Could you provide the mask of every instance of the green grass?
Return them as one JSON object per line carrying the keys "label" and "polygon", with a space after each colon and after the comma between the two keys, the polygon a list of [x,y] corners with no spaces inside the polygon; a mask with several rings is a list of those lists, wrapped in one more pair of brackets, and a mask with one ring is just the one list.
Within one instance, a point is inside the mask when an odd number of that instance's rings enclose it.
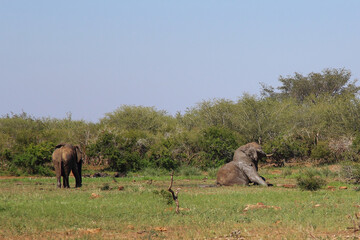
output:
{"label": "green grass", "polygon": [[[34,178],[0,179],[0,239],[19,238],[53,239],[66,237],[80,239],[205,239],[210,239],[229,236],[234,230],[239,230],[245,239],[303,239],[317,237],[325,239],[329,236],[338,236],[340,240],[355,233],[346,227],[353,227],[351,217],[360,210],[360,192],[354,190],[355,186],[335,178],[327,178],[328,185],[336,186],[336,191],[331,191],[324,188],[315,192],[303,191],[298,188],[289,189],[281,187],[277,187],[276,183],[294,183],[297,175],[301,172],[293,169],[289,176],[289,171],[284,175],[279,169],[269,169],[266,176],[275,186],[268,188],[255,186],[247,187],[199,187],[214,184],[215,178],[204,179],[204,175],[188,176],[175,176],[173,189],[180,187],[179,200],[181,209],[180,214],[175,214],[175,204],[168,205],[163,196],[155,193],[169,187],[170,176],[153,176],[151,185],[146,176],[119,178],[114,181],[112,177],[100,178],[83,178],[83,188],[79,189],[72,188],[75,184],[73,177],[70,183],[71,189],[56,189],[55,178]],[[261,202],[268,206],[275,206],[281,209],[263,208],[243,211],[249,205],[255,205]],[[337,186],[348,186],[348,190],[339,190]],[[93,233],[88,229],[99,229],[98,233]],[[109,186],[108,190],[100,190],[104,185]],[[119,191],[118,186],[124,186],[124,190]],[[91,198],[93,193],[101,197]],[[167,231],[158,231],[160,226]]]}

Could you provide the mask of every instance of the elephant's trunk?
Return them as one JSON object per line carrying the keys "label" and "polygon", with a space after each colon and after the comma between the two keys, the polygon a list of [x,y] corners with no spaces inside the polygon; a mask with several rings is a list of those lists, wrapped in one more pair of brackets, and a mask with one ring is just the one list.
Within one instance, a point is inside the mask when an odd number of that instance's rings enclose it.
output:
{"label": "elephant's trunk", "polygon": [[256,176],[252,179],[250,178],[251,181],[260,185],[264,186],[268,186],[268,185],[260,176]]}

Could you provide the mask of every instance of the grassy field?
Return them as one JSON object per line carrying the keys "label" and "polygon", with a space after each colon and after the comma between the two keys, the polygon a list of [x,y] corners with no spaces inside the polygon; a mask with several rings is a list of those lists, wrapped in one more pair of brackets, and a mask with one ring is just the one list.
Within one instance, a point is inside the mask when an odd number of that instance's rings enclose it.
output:
{"label": "grassy field", "polygon": [[[275,186],[267,188],[255,186],[247,187],[211,187],[216,180],[207,175],[189,176],[175,176],[173,189],[181,188],[179,193],[180,213],[176,215],[174,203],[168,204],[167,195],[161,194],[161,190],[167,190],[170,182],[170,176],[150,177],[135,176],[115,179],[111,177],[97,178],[84,178],[82,189],[55,189],[55,178],[37,178],[33,177],[17,178],[0,177],[0,239],[7,239],[360,239],[360,231],[355,231],[360,224],[360,220],[356,218],[356,213],[360,218],[360,191],[354,190],[357,186],[342,181],[335,171],[324,168],[318,170],[327,180],[327,186],[318,191],[303,191],[298,188],[285,188],[281,184],[296,184],[296,176],[301,173],[295,168],[262,168],[261,173]],[[75,186],[73,177],[69,186]],[[334,186],[330,190],[328,186]]]}

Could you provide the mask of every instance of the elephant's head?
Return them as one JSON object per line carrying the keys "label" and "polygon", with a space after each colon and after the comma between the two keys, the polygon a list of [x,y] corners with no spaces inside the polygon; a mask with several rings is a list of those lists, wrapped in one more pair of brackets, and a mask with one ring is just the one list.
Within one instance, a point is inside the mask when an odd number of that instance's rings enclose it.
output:
{"label": "elephant's head", "polygon": [[255,165],[256,169],[257,171],[258,169],[258,161],[263,158],[267,156],[265,152],[262,149],[260,145],[255,142],[250,142],[252,143],[249,143],[240,147],[239,150],[242,152],[252,160]]}

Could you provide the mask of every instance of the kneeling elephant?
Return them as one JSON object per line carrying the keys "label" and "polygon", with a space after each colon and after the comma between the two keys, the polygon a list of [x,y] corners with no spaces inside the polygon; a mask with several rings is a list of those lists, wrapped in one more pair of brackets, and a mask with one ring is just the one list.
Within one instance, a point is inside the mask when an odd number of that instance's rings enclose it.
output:
{"label": "kneeling elephant", "polygon": [[220,168],[217,174],[217,184],[226,186],[237,185],[249,185],[249,183],[260,184],[258,185],[268,186],[264,179],[258,174],[258,160],[266,156],[259,144],[252,142],[240,147],[235,151],[234,156],[232,161],[226,164]]}

